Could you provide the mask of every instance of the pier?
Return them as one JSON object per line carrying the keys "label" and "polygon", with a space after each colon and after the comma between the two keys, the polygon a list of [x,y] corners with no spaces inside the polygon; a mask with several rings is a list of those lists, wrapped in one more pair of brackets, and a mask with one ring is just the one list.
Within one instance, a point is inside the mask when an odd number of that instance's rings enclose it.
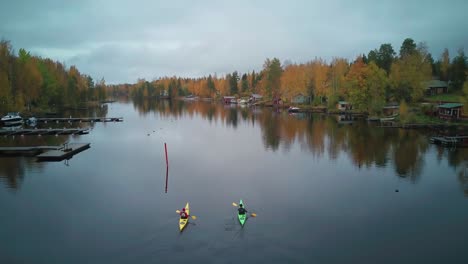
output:
{"label": "pier", "polygon": [[43,152],[50,150],[56,150],[64,147],[62,146],[27,146],[25,147],[0,147],[0,155],[7,156],[34,156]]}
{"label": "pier", "polygon": [[36,118],[36,122],[40,122],[44,123],[53,122],[59,123],[60,122],[70,122],[68,123],[76,122],[80,122],[78,123],[85,122],[123,122],[123,117],[92,117],[72,118],[73,117],[67,118],[62,117],[60,118],[49,117],[45,118]]}
{"label": "pier", "polygon": [[430,142],[434,144],[439,144],[445,146],[453,146],[464,147],[468,147],[468,136],[435,136],[430,138]]}
{"label": "pier", "polygon": [[44,135],[77,135],[88,134],[89,132],[89,128],[61,128],[63,129],[57,128],[51,128],[47,129],[27,129],[5,130],[0,130],[0,136],[15,136],[20,135],[18,136],[37,135],[41,136]]}
{"label": "pier", "polygon": [[90,143],[66,143],[59,146],[35,146],[13,147],[0,147],[0,156],[37,156],[38,161],[59,161],[70,157],[90,147]]}
{"label": "pier", "polygon": [[37,156],[38,161],[59,161],[70,158],[74,155],[87,149],[90,148],[90,143],[68,143],[70,144],[65,144],[62,148],[54,150],[50,150],[38,155]]}

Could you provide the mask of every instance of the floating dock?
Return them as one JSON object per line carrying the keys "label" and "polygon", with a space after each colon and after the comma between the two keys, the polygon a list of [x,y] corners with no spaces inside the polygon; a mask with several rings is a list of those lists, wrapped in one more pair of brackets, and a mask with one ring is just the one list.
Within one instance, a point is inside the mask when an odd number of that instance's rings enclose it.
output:
{"label": "floating dock", "polygon": [[44,135],[77,135],[88,134],[89,132],[89,128],[65,128],[61,129],[55,128],[50,128],[48,129],[26,129],[4,130],[0,130],[0,136],[14,136],[18,135],[20,136],[33,135],[37,135],[41,136]]}
{"label": "floating dock", "polygon": [[439,144],[445,146],[453,146],[468,147],[468,136],[435,136],[430,138],[430,142],[434,144]]}
{"label": "floating dock", "polygon": [[92,117],[72,118],[73,117],[67,118],[56,118],[50,117],[52,118],[36,118],[36,122],[44,122],[42,123],[55,122],[57,123],[62,122],[70,122],[68,123],[76,122],[80,122],[78,123],[85,122],[123,122],[123,117]]}
{"label": "floating dock", "polygon": [[45,151],[52,150],[56,150],[64,147],[62,146],[28,146],[26,147],[0,147],[0,155],[9,156],[34,156]]}
{"label": "floating dock", "polygon": [[74,155],[87,149],[90,148],[90,143],[71,143],[67,144],[64,144],[63,148],[54,150],[50,150],[38,155],[37,156],[38,161],[59,161],[70,158]]}

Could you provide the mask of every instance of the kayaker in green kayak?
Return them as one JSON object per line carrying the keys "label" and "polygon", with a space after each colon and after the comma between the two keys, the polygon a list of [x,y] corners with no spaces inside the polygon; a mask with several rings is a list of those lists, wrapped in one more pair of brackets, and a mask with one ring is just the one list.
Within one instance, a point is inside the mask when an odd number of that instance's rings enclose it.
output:
{"label": "kayaker in green kayak", "polygon": [[239,204],[239,206],[238,211],[239,215],[245,215],[247,211],[243,206],[243,204]]}

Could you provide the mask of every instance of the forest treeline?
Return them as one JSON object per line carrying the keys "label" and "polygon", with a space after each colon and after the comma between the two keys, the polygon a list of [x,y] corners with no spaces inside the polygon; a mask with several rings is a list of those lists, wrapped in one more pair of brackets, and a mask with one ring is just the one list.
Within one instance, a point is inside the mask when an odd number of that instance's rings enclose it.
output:
{"label": "forest treeline", "polygon": [[95,84],[92,78],[85,74],[80,73],[78,69],[74,66],[67,67],[62,63],[53,60],[32,55],[24,49],[20,49],[16,55],[9,41],[1,40],[0,43],[0,112],[12,111],[39,110],[47,111],[65,107],[77,107],[91,100],[102,100],[106,98],[106,85],[103,78]]}
{"label": "forest treeline", "polygon": [[425,93],[426,83],[434,77],[448,82],[450,91],[460,91],[464,87],[468,96],[468,85],[466,81],[468,66],[468,60],[462,48],[452,59],[447,49],[435,60],[428,50],[427,44],[423,42],[416,44],[413,39],[407,38],[403,42],[397,54],[391,44],[385,43],[378,48],[359,56],[351,62],[344,58],[334,58],[328,62],[318,57],[305,63],[280,62],[278,58],[266,59],[261,70],[243,73],[236,71],[223,76],[211,75],[200,78],[165,77],[149,81],[140,78],[136,84],[106,85],[103,78],[96,83],[89,75],[83,74],[74,66],[67,67],[62,63],[33,55],[21,48],[16,54],[8,41],[0,40],[0,111],[21,111],[33,108],[46,110],[61,107],[75,107],[92,100],[105,100],[106,93],[121,94],[129,94],[135,98],[156,98],[162,96],[176,97],[192,94],[202,97],[216,98],[225,95],[247,96],[253,93],[263,94],[267,99],[280,98],[287,102],[296,95],[301,94],[310,97],[313,104],[326,104],[333,108],[338,100],[346,100],[353,104],[354,109],[371,113],[379,113],[384,105],[389,102],[416,102],[422,99]]}
{"label": "forest treeline", "polygon": [[150,81],[141,79],[135,84],[114,85],[112,89],[122,92],[129,91],[132,96],[138,98],[156,98],[162,95],[174,97],[192,94],[203,97],[216,97],[226,95],[246,96],[252,93],[258,93],[270,98],[280,98],[287,101],[299,94],[310,96],[313,104],[327,104],[331,107],[335,106],[337,101],[344,100],[351,102],[355,109],[372,113],[379,113],[384,105],[389,102],[416,102],[421,100],[425,94],[427,82],[434,78],[449,82],[449,91],[457,91],[461,90],[466,80],[468,65],[468,61],[463,49],[459,49],[455,57],[451,58],[447,47],[436,60],[429,51],[427,44],[423,42],[416,44],[413,39],[407,38],[403,42],[397,54],[391,44],[385,43],[378,48],[359,56],[351,62],[344,58],[334,58],[329,62],[318,57],[308,62],[299,64],[286,61],[282,63],[276,58],[266,60],[261,71],[257,72],[253,71],[242,74],[236,71],[221,77],[213,75],[201,78],[192,78],[166,77]]}

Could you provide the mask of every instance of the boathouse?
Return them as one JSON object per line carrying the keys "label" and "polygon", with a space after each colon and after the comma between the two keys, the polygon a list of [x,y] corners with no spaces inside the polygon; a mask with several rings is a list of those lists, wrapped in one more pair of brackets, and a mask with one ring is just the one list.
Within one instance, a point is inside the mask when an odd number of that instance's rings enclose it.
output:
{"label": "boathouse", "polygon": [[223,102],[226,104],[234,103],[238,102],[236,100],[236,97],[234,96],[224,96],[223,98]]}
{"label": "boathouse", "polygon": [[398,103],[390,103],[382,108],[382,111],[385,116],[390,116],[397,115],[399,112],[399,107]]}
{"label": "boathouse", "polygon": [[300,93],[296,95],[290,101],[294,104],[310,104],[311,100],[311,97],[309,96],[304,95],[301,93]]}
{"label": "boathouse", "polygon": [[431,95],[435,95],[445,93],[449,92],[448,91],[448,83],[444,81],[438,80],[433,80],[426,82],[426,94],[430,96]]}
{"label": "boathouse", "polygon": [[459,120],[462,114],[462,110],[463,104],[459,103],[447,103],[438,106],[438,112],[439,118],[444,119],[453,120]]}
{"label": "boathouse", "polygon": [[262,100],[263,96],[258,94],[252,94],[249,99],[249,103],[254,103],[259,101]]}
{"label": "boathouse", "polygon": [[341,111],[343,111],[352,110],[352,106],[349,102],[343,101],[339,101],[337,104],[337,109]]}

